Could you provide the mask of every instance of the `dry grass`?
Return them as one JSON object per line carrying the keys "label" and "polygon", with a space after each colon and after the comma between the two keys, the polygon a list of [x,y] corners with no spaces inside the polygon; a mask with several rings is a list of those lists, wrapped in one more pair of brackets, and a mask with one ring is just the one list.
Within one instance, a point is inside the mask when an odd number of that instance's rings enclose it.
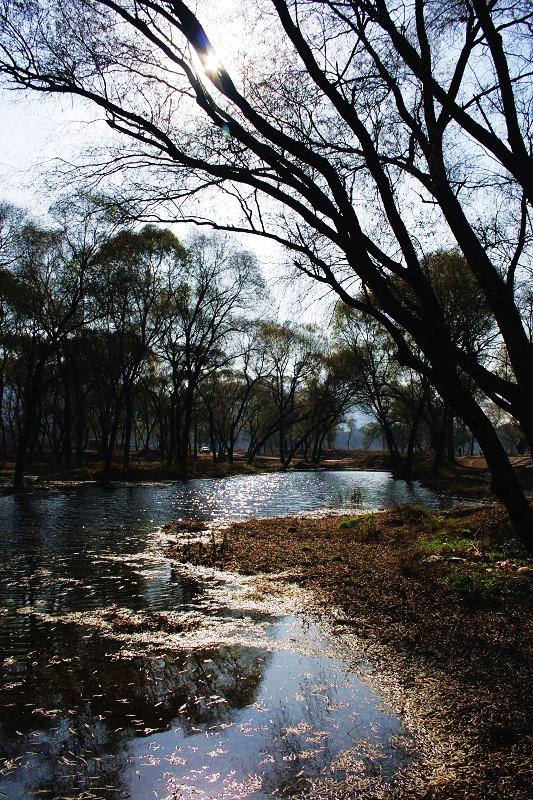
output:
{"label": "dry grass", "polygon": [[288,577],[314,590],[323,607],[336,610],[337,622],[361,639],[371,660],[380,664],[385,684],[394,685],[395,703],[423,722],[435,741],[446,742],[454,757],[432,776],[423,776],[416,786],[393,796],[447,800],[531,800],[533,736],[532,690],[533,686],[533,565],[510,535],[509,523],[502,508],[467,508],[436,514],[420,507],[399,507],[383,513],[354,517],[288,518],[253,520],[231,526],[224,548],[198,553],[196,559],[251,574],[285,571]]}

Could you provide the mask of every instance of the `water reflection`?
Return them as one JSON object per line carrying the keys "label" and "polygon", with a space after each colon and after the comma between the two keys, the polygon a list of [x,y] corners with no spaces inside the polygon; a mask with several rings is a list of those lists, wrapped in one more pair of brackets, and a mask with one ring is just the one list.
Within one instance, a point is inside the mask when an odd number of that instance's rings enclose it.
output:
{"label": "water reflection", "polygon": [[[392,477],[388,472],[328,471],[324,472],[284,473],[235,477],[223,479],[202,479],[158,485],[118,485],[108,491],[92,485],[0,497],[0,518],[5,537],[15,532],[13,546],[45,555],[69,549],[70,530],[84,529],[87,534],[76,542],[89,551],[96,541],[99,548],[113,548],[122,532],[127,542],[132,525],[145,526],[155,521],[167,521],[176,517],[239,518],[297,513],[338,505],[355,490],[360,490],[362,508],[369,509],[388,507],[397,503],[414,502],[431,507],[440,507],[449,502],[415,482],[409,483]],[[130,552],[135,552],[136,541],[132,538]]]}
{"label": "water reflection", "polygon": [[[383,473],[307,473],[236,478],[223,481],[195,481],[185,485],[118,487],[111,493],[92,487],[0,499],[2,566],[0,573],[0,792],[17,800],[33,797],[86,798],[266,797],[325,774],[344,779],[347,767],[342,753],[354,747],[361,775],[377,770],[386,778],[411,756],[393,741],[402,728],[398,719],[380,708],[379,700],[348,666],[330,653],[332,642],[304,616],[281,616],[269,610],[251,612],[219,599],[223,578],[191,573],[165,558],[156,522],[200,514],[213,518],[295,512],[329,505],[361,485],[364,504],[383,505],[406,499],[424,500],[425,490],[407,487]],[[195,625],[206,634],[194,639]]]}
{"label": "water reflection", "polygon": [[[82,626],[34,624],[29,617],[33,650],[4,660],[1,696],[4,713],[0,728],[0,750],[3,761],[0,788],[8,797],[53,796],[120,797],[168,797],[172,786],[184,796],[207,797],[271,797],[273,790],[292,786],[299,777],[314,778],[335,773],[334,762],[343,749],[358,744],[367,769],[373,768],[378,751],[382,773],[389,776],[407,755],[391,747],[390,738],[401,729],[397,718],[379,708],[377,698],[341,661],[323,656],[311,656],[285,649],[269,650],[233,645],[188,652],[163,649],[146,655],[129,653],[116,642],[85,631]],[[311,638],[321,651],[320,632],[295,617],[270,622],[269,633],[274,640]],[[372,758],[365,754],[370,743],[373,749]]]}

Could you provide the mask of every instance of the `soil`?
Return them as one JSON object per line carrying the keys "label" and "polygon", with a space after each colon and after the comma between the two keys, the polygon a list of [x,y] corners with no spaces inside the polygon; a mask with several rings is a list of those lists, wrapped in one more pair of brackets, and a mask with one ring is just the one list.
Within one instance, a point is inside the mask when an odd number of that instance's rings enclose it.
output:
{"label": "soil", "polygon": [[[434,513],[420,507],[403,506],[374,514],[349,517],[330,516],[262,519],[233,524],[218,543],[187,545],[187,553],[177,545],[173,555],[181,560],[214,565],[249,574],[282,573],[284,578],[313,590],[318,606],[338,627],[339,635],[352,637],[376,669],[384,693],[404,715],[412,729],[423,727],[434,753],[406,778],[385,788],[383,797],[448,800],[531,800],[533,793],[533,561],[513,538],[505,511],[495,504]],[[365,798],[348,787],[328,788],[326,783],[308,789],[305,798]]]}

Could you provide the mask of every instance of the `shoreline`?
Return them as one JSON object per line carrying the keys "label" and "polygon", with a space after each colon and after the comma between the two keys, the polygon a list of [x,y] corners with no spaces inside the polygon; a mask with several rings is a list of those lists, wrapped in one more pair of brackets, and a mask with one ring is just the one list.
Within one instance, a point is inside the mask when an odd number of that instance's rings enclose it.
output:
{"label": "shoreline", "polygon": [[[182,482],[176,469],[149,462],[139,462],[127,470],[114,466],[107,481],[102,480],[101,464],[95,461],[67,471],[47,463],[35,465],[29,468],[24,488],[18,491],[45,490],[49,487],[82,485],[147,484]],[[490,489],[490,476],[484,459],[480,456],[459,456],[455,464],[444,464],[437,476],[432,469],[432,456],[422,455],[416,459],[412,475],[407,480],[415,481],[443,496],[471,499],[496,500]],[[394,474],[387,453],[380,451],[354,451],[348,455],[324,459],[318,466],[295,460],[288,472],[327,471],[374,471],[391,472],[395,478],[406,480],[404,476]],[[248,464],[240,452],[233,463],[212,461],[210,457],[202,456],[190,463],[190,474],[187,480],[206,478],[212,479],[242,475],[253,475],[282,471],[279,462],[275,457],[262,457],[252,465]],[[528,496],[533,499],[533,462],[527,457],[514,456],[512,461]],[[14,492],[8,481],[13,469],[12,462],[4,461],[0,473],[0,492],[7,494]]]}
{"label": "shoreline", "polygon": [[[180,543],[181,522],[168,523],[167,531],[178,535],[168,554],[182,562],[219,567],[247,575],[282,574],[284,580],[312,591],[317,609],[351,645],[355,656],[363,656],[373,665],[372,678],[409,724],[426,730],[434,754],[402,784],[391,784],[387,797],[404,800],[529,800],[533,773],[533,720],[529,711],[533,686],[533,561],[509,537],[509,528],[504,509],[494,504],[433,512],[417,507],[402,506],[374,514],[277,517],[229,524],[217,544]],[[348,786],[346,795],[315,792],[312,797],[350,797]]]}
{"label": "shoreline", "polygon": [[[215,567],[248,575],[275,575],[312,593],[315,613],[320,614],[350,646],[354,656],[363,656],[372,666],[372,681],[413,730],[423,730],[428,749],[419,766],[388,787],[382,797],[391,800],[529,800],[533,776],[533,716],[530,711],[533,683],[533,561],[513,538],[503,507],[488,502],[436,512],[417,506],[400,506],[372,513],[341,510],[248,520],[213,529],[207,542],[202,536],[206,523],[177,521],[163,526],[170,536],[169,557],[191,565]],[[446,466],[438,479],[431,474],[429,459],[419,459],[413,479],[441,494],[490,501],[488,473],[482,459],[463,457],[455,467]],[[319,470],[388,471],[385,454],[369,452],[350,459],[328,459]],[[237,461],[231,474],[227,464],[214,465],[206,458],[201,468],[221,467],[225,474],[196,474],[192,478],[212,478],[277,471],[273,458],[252,468]],[[97,480],[50,480],[50,474],[31,483],[29,490],[45,491],[58,486],[97,485]],[[345,795],[336,787],[333,795],[324,784],[306,798],[354,798],[347,784]],[[171,476],[148,480],[149,465],[132,483],[174,482]],[[516,464],[531,487],[531,461],[524,459]],[[123,470],[117,471],[122,483],[128,482]],[[186,533],[198,532],[199,537],[184,537]]]}

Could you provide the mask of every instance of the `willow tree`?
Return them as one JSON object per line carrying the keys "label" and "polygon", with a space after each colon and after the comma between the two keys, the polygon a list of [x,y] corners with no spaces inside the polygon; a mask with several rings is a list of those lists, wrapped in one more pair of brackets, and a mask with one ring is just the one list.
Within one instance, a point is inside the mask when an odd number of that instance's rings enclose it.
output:
{"label": "willow tree", "polygon": [[[91,175],[130,168],[134,197],[152,213],[248,231],[285,244],[298,270],[334,290],[345,303],[373,315],[393,337],[399,361],[424,373],[475,434],[491,469],[494,491],[505,504],[520,535],[533,549],[533,515],[483,405],[469,390],[473,381],[482,394],[518,421],[533,446],[533,349],[517,303],[529,266],[533,170],[531,114],[531,0],[272,0],[261,10],[269,12],[263,42],[253,38],[263,25],[240,5],[237,20],[240,38],[258,50],[257,65],[246,63],[243,72],[228,69],[215,52],[204,24],[210,4],[200,2],[196,13],[180,0],[4,0],[2,11],[2,71],[9,86],[76,95],[100,106],[110,127],[124,138],[105,161],[91,162]],[[491,310],[511,368],[505,377],[454,341],[443,306],[421,266],[422,251],[436,246],[459,247]],[[200,192],[212,198],[215,190],[223,199],[211,216],[196,203]]]}
{"label": "willow tree", "polygon": [[123,466],[128,469],[133,422],[134,393],[143,370],[154,355],[168,328],[172,304],[167,285],[167,274],[186,258],[185,249],[171,231],[151,226],[146,226],[138,232],[123,230],[105,244],[98,254],[98,272],[93,285],[93,301],[98,313],[98,330],[104,349],[100,370],[100,383],[110,409],[108,431],[103,444],[104,474],[107,478],[111,470],[113,453],[122,414],[124,418]]}

